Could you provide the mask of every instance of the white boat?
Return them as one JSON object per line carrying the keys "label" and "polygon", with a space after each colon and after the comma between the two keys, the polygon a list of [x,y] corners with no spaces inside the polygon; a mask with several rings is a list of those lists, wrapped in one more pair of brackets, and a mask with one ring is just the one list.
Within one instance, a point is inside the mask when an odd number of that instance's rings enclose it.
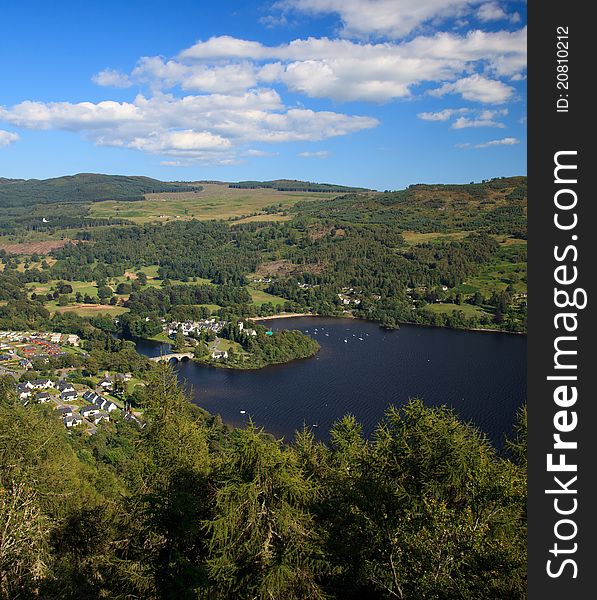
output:
{"label": "white boat", "polygon": [[240,410],[240,414],[244,414],[247,412],[244,410]]}

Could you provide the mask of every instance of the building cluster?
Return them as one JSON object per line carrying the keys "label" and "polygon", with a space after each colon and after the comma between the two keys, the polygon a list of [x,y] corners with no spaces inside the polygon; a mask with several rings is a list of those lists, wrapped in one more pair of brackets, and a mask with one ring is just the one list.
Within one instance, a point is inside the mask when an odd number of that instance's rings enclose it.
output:
{"label": "building cluster", "polygon": [[345,306],[353,305],[357,306],[361,304],[361,299],[357,296],[362,292],[358,292],[351,288],[342,288],[342,292],[337,294],[342,304]]}
{"label": "building cluster", "polygon": [[[174,321],[169,323],[164,326],[165,331],[169,337],[173,338],[180,329],[185,336],[195,334],[199,334],[203,332],[211,332],[217,335],[229,322],[213,318],[196,321],[183,321],[185,322]],[[245,322],[239,321],[237,325],[240,331],[244,331],[245,334],[252,336],[257,336],[255,329],[245,327]]]}
{"label": "building cluster", "polygon": [[54,358],[64,354],[63,345],[79,346],[80,340],[79,336],[74,334],[64,334],[52,332],[34,332],[0,331],[0,361],[17,360],[21,368],[31,368],[33,360],[38,359],[46,360],[50,357]]}
{"label": "building cluster", "polygon": [[212,332],[217,335],[228,323],[225,321],[221,321],[213,318],[194,321],[174,321],[166,324],[164,329],[170,337],[174,337],[180,328],[184,335],[198,334],[204,332]]}
{"label": "building cluster", "polygon": [[[87,390],[80,394],[70,382],[63,380],[56,382],[49,378],[42,378],[19,383],[17,387],[17,394],[20,400],[25,404],[32,402],[43,404],[53,402],[62,419],[65,426],[69,429],[79,426],[86,422],[96,425],[103,421],[110,421],[109,415],[120,408],[112,400],[92,390]],[[87,403],[77,411],[74,406],[67,404],[83,402]],[[108,377],[99,384],[112,381]],[[107,390],[107,386],[99,386]]]}

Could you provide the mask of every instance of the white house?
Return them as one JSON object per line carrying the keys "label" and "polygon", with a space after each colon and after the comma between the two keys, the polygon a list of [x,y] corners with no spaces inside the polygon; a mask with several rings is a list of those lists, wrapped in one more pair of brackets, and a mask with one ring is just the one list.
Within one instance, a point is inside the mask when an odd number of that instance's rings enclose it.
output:
{"label": "white house", "polygon": [[91,416],[97,415],[100,411],[100,408],[96,405],[89,405],[80,409],[80,414],[85,417],[87,418]]}
{"label": "white house", "polygon": [[33,389],[47,389],[55,386],[51,379],[48,379],[44,378],[42,379],[38,379],[31,382]]}
{"label": "white house", "polygon": [[100,387],[105,390],[112,389],[112,385],[113,385],[111,380],[108,376],[98,383],[98,387]]}
{"label": "white house", "polygon": [[39,403],[48,403],[51,401],[51,397],[49,393],[47,392],[40,392],[35,396],[35,400]]}
{"label": "white house", "polygon": [[68,335],[67,342],[69,344],[71,344],[77,346],[79,345],[79,336],[74,334],[70,334],[72,335]]}
{"label": "white house", "polygon": [[103,397],[100,397],[98,401],[96,403],[100,408],[108,412],[109,413],[115,410],[117,410],[118,406],[108,399]]}
{"label": "white house", "polygon": [[77,395],[76,391],[72,390],[73,391],[65,391],[61,393],[61,401],[66,402],[68,402],[76,400],[77,396]]}
{"label": "white house", "polygon": [[17,385],[17,393],[20,399],[23,400],[30,398],[32,394],[31,388],[26,385],[25,383],[22,383]]}
{"label": "white house", "polygon": [[75,390],[74,386],[70,383],[66,381],[62,380],[60,381],[59,381],[56,387],[61,392],[74,392]]}
{"label": "white house", "polygon": [[83,419],[78,415],[74,415],[66,416],[62,419],[66,427],[69,428],[75,427],[80,425],[83,423]]}
{"label": "white house", "polygon": [[228,357],[228,351],[215,350],[211,353],[211,357],[218,360],[221,359],[227,359]]}
{"label": "white house", "polygon": [[101,411],[91,417],[91,421],[96,425],[103,421],[109,421],[109,415],[105,411]]}

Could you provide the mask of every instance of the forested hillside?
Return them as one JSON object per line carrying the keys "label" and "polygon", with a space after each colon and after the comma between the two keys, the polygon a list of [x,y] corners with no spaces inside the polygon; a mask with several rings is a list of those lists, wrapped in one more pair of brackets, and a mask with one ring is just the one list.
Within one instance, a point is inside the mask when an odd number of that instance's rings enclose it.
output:
{"label": "forested hillside", "polygon": [[351,416],[341,417],[331,431],[330,444],[318,443],[308,429],[297,433],[292,443],[282,443],[254,427],[233,430],[190,403],[176,384],[175,375],[165,366],[155,367],[142,398],[146,424],[142,429],[119,419],[90,436],[75,432],[69,434],[44,405],[23,406],[14,398],[12,378],[0,378],[0,599],[15,600],[32,598],[57,599],[243,599],[266,598],[273,600],[402,598],[408,600],[443,598],[513,600],[525,598],[526,554],[526,416],[522,413],[505,456],[499,456],[473,426],[459,422],[447,408],[427,408],[417,400],[400,409],[390,408],[370,441],[363,439],[360,426]]}
{"label": "forested hillside", "polygon": [[368,191],[367,188],[363,188],[324,183],[319,183],[296,180],[279,179],[271,181],[243,181],[235,183],[230,183],[229,187],[242,189],[271,188],[280,191],[296,191],[319,192],[338,192],[342,193],[354,191]]}
{"label": "forested hillside", "polygon": [[33,206],[39,204],[73,204],[106,200],[142,200],[146,193],[202,190],[200,185],[194,185],[162,182],[148,177],[107,175],[86,173],[43,180],[20,180],[0,179],[0,208],[27,206]]}

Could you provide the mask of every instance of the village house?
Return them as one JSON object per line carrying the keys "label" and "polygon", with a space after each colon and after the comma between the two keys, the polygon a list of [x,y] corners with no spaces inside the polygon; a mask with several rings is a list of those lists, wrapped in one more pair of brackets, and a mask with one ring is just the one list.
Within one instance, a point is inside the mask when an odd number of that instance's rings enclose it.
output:
{"label": "village house", "polygon": [[35,397],[35,401],[39,403],[49,403],[51,400],[51,395],[47,392],[39,392]]}
{"label": "village house", "polygon": [[113,386],[113,384],[110,378],[109,377],[105,377],[104,379],[97,383],[98,387],[100,387],[105,390],[111,390]]}
{"label": "village house", "polygon": [[51,379],[43,378],[42,379],[38,379],[31,381],[31,383],[33,387],[33,389],[46,389],[54,387],[54,383]]}
{"label": "village house", "polygon": [[65,417],[73,416],[73,409],[70,407],[65,406],[63,407],[58,407],[57,409],[63,419]]}
{"label": "village house", "polygon": [[56,387],[61,393],[66,392],[71,392],[76,391],[74,387],[71,383],[64,380],[60,380],[57,384]]}
{"label": "village house", "polygon": [[98,425],[100,422],[105,421],[109,421],[109,414],[104,411],[99,411],[99,412],[91,417],[91,420],[93,424]]}
{"label": "village house", "polygon": [[84,417],[88,418],[95,415],[99,414],[100,410],[100,408],[96,405],[89,405],[80,409],[80,414]]}
{"label": "village house", "polygon": [[83,423],[83,419],[78,415],[72,414],[73,415],[63,417],[63,421],[66,427],[69,428],[75,427],[80,425]]}
{"label": "village house", "polygon": [[228,357],[228,352],[226,351],[218,350],[214,350],[211,354],[212,359],[217,359],[215,360],[223,359],[227,359]]}
{"label": "village house", "polygon": [[24,400],[31,397],[32,394],[30,386],[29,388],[26,383],[22,383],[17,386],[17,393],[20,399]]}
{"label": "village house", "polygon": [[62,392],[60,397],[62,402],[69,402],[73,401],[77,399],[77,394],[75,390],[70,390],[72,391],[66,391]]}
{"label": "village house", "polygon": [[91,404],[95,404],[96,402],[100,397],[100,395],[93,391],[89,390],[87,390],[87,391],[83,393],[83,399]]}
{"label": "village house", "polygon": [[118,409],[118,406],[114,403],[108,399],[100,396],[98,400],[94,403],[98,406],[109,413],[113,411]]}

